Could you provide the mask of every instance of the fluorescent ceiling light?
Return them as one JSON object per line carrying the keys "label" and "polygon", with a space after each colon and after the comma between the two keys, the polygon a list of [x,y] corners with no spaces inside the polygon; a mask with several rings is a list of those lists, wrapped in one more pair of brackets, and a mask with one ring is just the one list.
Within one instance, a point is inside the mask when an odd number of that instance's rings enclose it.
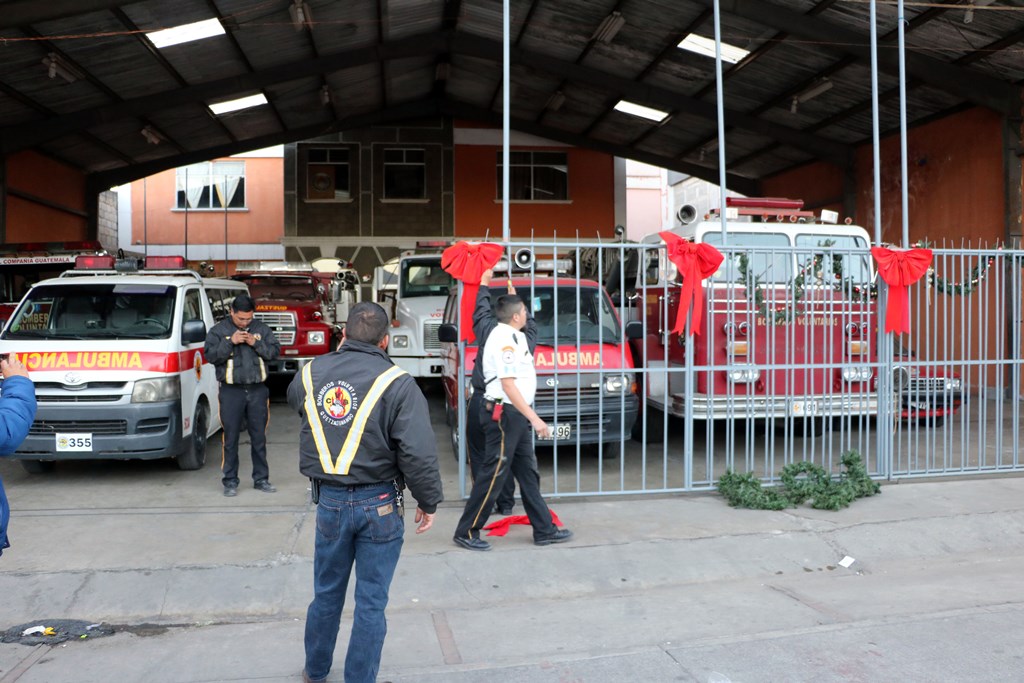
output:
{"label": "fluorescent ceiling light", "polygon": [[217,18],[201,21],[152,32],[146,33],[147,38],[158,48],[163,48],[212,36],[225,34],[225,29]]}
{"label": "fluorescent ceiling light", "polygon": [[620,100],[614,107],[618,111],[651,120],[657,122],[662,122],[668,117],[668,113],[624,100]]}
{"label": "fluorescent ceiling light", "polygon": [[[692,33],[677,45],[679,48],[685,50],[704,56],[715,58],[715,41]],[[750,51],[722,42],[721,45],[721,57],[723,61],[731,63],[737,63],[748,55]]]}
{"label": "fluorescent ceiling light", "polygon": [[220,115],[269,103],[263,93],[244,97],[233,100],[223,102],[208,104],[209,108],[216,115]]}

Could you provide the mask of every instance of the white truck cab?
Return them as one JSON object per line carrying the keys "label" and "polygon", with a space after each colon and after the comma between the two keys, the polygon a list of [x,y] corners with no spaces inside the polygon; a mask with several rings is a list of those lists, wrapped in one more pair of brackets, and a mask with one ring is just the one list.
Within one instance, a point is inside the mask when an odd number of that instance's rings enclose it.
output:
{"label": "white truck cab", "polygon": [[13,456],[30,472],[45,472],[62,459],[142,459],[175,458],[180,470],[200,469],[204,464],[207,438],[220,428],[217,383],[213,366],[203,356],[207,330],[229,313],[232,299],[248,290],[238,281],[204,278],[186,269],[182,257],[148,257],[142,270],[137,259],[118,259],[111,256],[80,256],[75,269],[36,284],[25,294],[0,336],[0,353],[14,354],[25,364],[35,385],[39,410],[26,438]]}
{"label": "white truck cab", "polygon": [[419,378],[440,377],[443,369],[442,351],[438,336],[449,291],[454,289],[455,281],[441,266],[441,254],[408,251],[375,269],[373,281],[373,300],[383,305],[392,320],[388,352],[392,360],[411,375]]}

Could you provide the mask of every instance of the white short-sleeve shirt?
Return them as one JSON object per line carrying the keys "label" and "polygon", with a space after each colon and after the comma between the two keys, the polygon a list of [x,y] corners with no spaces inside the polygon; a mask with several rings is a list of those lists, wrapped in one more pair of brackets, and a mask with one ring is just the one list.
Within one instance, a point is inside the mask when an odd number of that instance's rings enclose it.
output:
{"label": "white short-sleeve shirt", "polygon": [[529,350],[525,333],[507,324],[498,323],[488,337],[482,354],[483,372],[487,384],[485,396],[495,399],[509,400],[501,385],[501,378],[514,378],[517,387],[528,404],[532,405],[535,397],[537,383],[533,357]]}

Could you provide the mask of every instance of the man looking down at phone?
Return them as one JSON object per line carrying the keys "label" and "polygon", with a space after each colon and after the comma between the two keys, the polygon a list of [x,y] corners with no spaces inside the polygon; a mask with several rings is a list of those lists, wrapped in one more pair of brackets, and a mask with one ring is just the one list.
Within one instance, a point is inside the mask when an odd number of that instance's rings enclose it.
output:
{"label": "man looking down at phone", "polygon": [[269,416],[269,390],[264,383],[267,376],[266,362],[277,358],[280,352],[280,344],[273,332],[267,325],[254,318],[255,303],[249,295],[243,294],[233,300],[229,316],[209,329],[204,349],[205,358],[215,366],[219,389],[220,418],[223,426],[222,439],[222,482],[225,496],[236,496],[239,483],[238,443],[243,421],[247,424],[251,445],[254,489],[271,494],[277,490],[269,482],[265,431]]}
{"label": "man looking down at phone", "polygon": [[467,429],[483,429],[485,436],[485,460],[480,467],[453,539],[456,544],[466,549],[480,551],[490,550],[490,543],[478,537],[510,472],[519,484],[522,501],[533,530],[534,544],[546,545],[568,541],[574,536],[569,529],[559,529],[552,521],[551,514],[540,492],[539,473],[530,430],[535,430],[539,438],[551,438],[551,427],[538,417],[532,407],[537,385],[536,372],[524,330],[528,317],[524,302],[517,294],[499,296],[494,309],[498,323],[488,337],[477,363],[482,363],[485,391],[479,425],[467,425]]}

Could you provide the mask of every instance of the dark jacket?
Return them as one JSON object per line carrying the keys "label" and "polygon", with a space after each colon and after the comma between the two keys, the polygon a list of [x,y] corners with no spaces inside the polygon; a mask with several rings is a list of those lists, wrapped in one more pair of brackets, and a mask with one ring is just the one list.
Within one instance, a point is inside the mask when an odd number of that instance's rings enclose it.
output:
{"label": "dark jacket", "polygon": [[208,333],[204,349],[204,354],[208,361],[216,366],[216,378],[220,383],[235,384],[255,384],[263,382],[267,376],[265,361],[275,360],[280,353],[280,344],[273,332],[264,322],[254,319],[248,327],[248,331],[259,337],[251,347],[247,344],[233,344],[230,337],[239,329],[228,316],[212,327]]}
{"label": "dark jacket", "polygon": [[[0,455],[7,455],[14,452],[27,435],[36,413],[36,401],[33,383],[29,379],[19,376],[13,376],[4,380],[0,392]],[[10,511],[2,480],[0,480],[0,556],[4,548],[9,547],[7,532]]]}
{"label": "dark jacket", "polygon": [[[362,437],[347,474],[325,473],[306,412],[307,394],[303,379],[304,370],[296,374],[287,391],[289,405],[302,416],[300,435],[300,471],[305,476],[340,485],[368,484],[404,478],[420,509],[433,514],[443,497],[435,439],[426,400],[413,377],[403,373],[389,385],[369,414]],[[332,461],[337,459],[362,406],[368,399],[369,390],[378,377],[395,365],[380,347],[348,339],[337,351],[315,358],[310,364],[312,394],[318,413],[312,417],[321,424]],[[335,405],[333,416],[327,413],[328,398],[345,402]]]}
{"label": "dark jacket", "polygon": [[[473,332],[475,336],[478,350],[477,359],[480,359],[488,337],[498,323],[492,304],[490,287],[481,286],[477,292],[476,305],[473,315]],[[530,354],[535,353],[538,334],[538,329],[529,305],[526,305],[527,319],[524,330]],[[471,383],[475,391],[485,391],[485,385],[482,366],[483,362],[475,362],[471,377]]]}

